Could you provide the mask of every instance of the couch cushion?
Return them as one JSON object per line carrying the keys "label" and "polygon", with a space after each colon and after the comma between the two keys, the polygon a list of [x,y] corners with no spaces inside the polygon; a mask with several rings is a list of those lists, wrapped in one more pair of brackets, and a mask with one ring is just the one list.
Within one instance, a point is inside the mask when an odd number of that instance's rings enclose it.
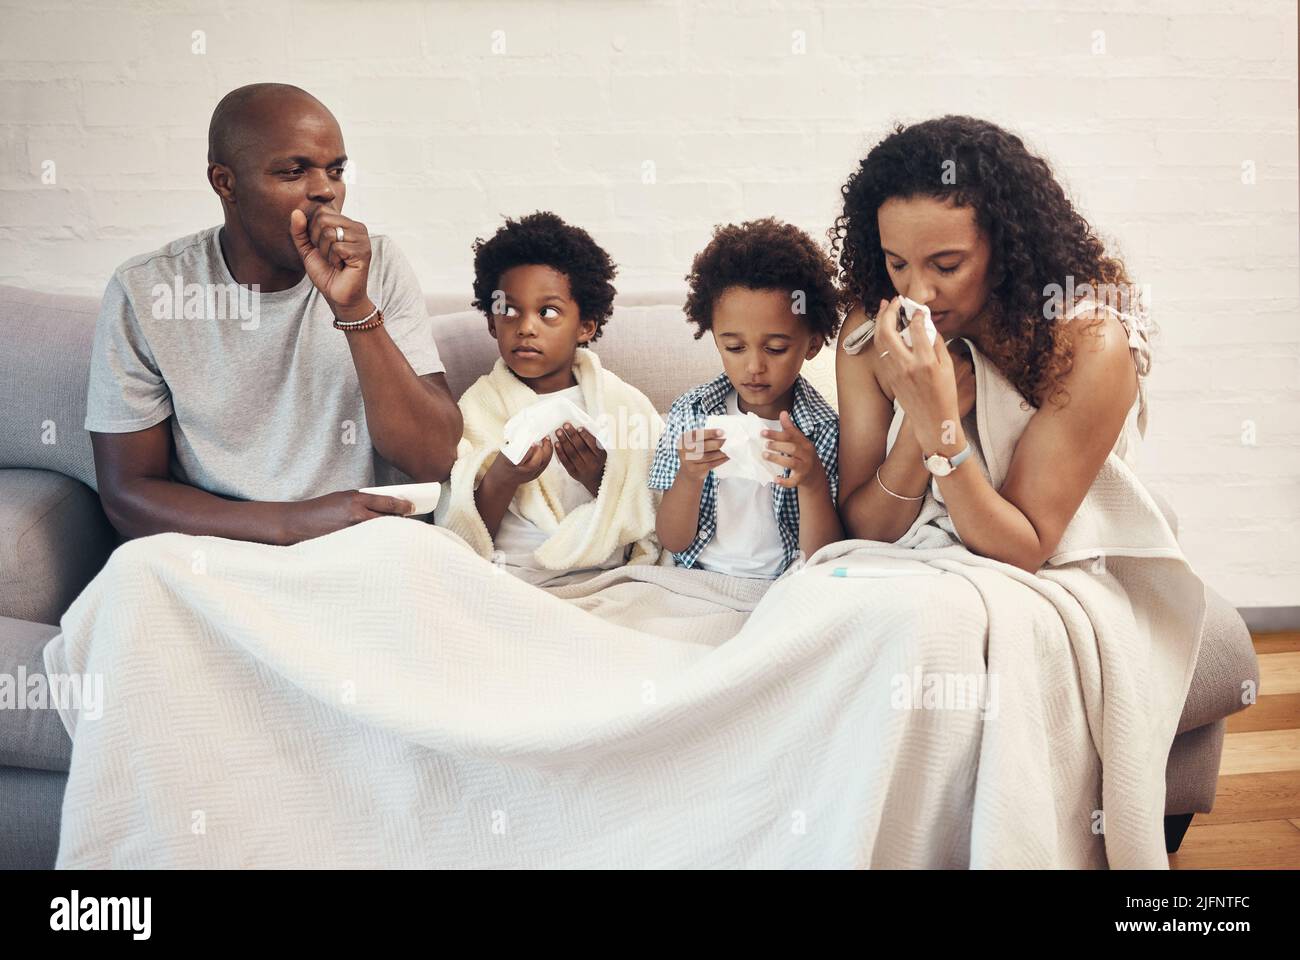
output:
{"label": "couch cushion", "polygon": [[0,407],[6,415],[0,419],[0,467],[35,468],[56,471],[95,487],[94,467],[88,432],[84,431],[90,351],[99,304],[99,297],[44,294],[9,286],[0,286],[0,374]]}
{"label": "couch cushion", "polygon": [[[1244,682],[1251,681],[1258,687],[1258,664],[1249,630],[1238,611],[1224,598],[1207,585],[1205,589],[1206,609],[1201,644],[1193,677],[1177,730],[1181,734],[1220,720],[1250,705],[1242,701]],[[1156,490],[1148,488],[1149,493],[1163,514],[1172,531],[1177,535],[1178,519],[1168,501]]]}
{"label": "couch cushion", "polygon": [[62,474],[44,470],[0,469],[0,616],[55,625],[66,609],[102,566],[119,540],[104,514],[98,497],[89,487]]}
{"label": "couch cushion", "polygon": [[[68,771],[72,745],[57,711],[52,706],[45,709],[0,709],[0,767],[9,766],[43,770]],[[27,677],[45,674],[43,651],[49,640],[59,632],[57,627],[0,617],[0,675],[16,681],[21,671]]]}
{"label": "couch cushion", "polygon": [[0,770],[0,870],[51,870],[55,867],[60,831],[62,802],[67,780],[66,773],[3,766]]}

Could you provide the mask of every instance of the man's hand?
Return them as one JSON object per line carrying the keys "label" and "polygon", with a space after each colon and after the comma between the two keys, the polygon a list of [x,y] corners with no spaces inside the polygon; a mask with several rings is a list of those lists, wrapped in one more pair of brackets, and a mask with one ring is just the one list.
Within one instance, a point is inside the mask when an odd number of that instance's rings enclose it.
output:
{"label": "man's hand", "polygon": [[789,488],[811,485],[825,485],[827,481],[825,470],[813,444],[794,424],[788,411],[781,411],[779,418],[782,430],[763,430],[762,435],[768,440],[764,458],[780,466],[790,468],[789,476],[775,478],[773,482],[781,486]]}
{"label": "man's hand", "polygon": [[357,491],[341,491],[293,504],[290,510],[282,542],[294,543],[331,533],[364,521],[387,515],[408,516],[415,507],[408,500],[389,496],[361,493]]}
{"label": "man's hand", "polygon": [[572,478],[582,484],[595,498],[598,494],[608,454],[585,428],[576,428],[566,422],[557,432],[555,451],[561,463]]}
{"label": "man's hand", "polygon": [[310,219],[300,210],[294,210],[290,217],[290,231],[309,278],[329,304],[336,318],[345,321],[360,320],[373,311],[374,306],[367,293],[367,282],[372,253],[369,235],[365,225],[346,217],[327,206],[321,205],[312,212]]}

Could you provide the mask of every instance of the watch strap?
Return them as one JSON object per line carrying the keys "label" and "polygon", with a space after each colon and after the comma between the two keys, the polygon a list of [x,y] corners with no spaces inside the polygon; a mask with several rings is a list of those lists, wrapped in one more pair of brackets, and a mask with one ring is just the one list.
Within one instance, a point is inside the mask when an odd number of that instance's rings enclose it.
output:
{"label": "watch strap", "polygon": [[[973,450],[969,442],[963,449],[952,457],[948,458],[936,453],[922,459],[923,463],[932,475],[941,477],[950,475],[958,467],[972,454]],[[948,463],[948,469],[942,473],[931,468],[931,460]]]}
{"label": "watch strap", "polygon": [[968,442],[964,449],[949,459],[951,467],[955,470],[962,463],[971,456],[973,449],[969,442]]}

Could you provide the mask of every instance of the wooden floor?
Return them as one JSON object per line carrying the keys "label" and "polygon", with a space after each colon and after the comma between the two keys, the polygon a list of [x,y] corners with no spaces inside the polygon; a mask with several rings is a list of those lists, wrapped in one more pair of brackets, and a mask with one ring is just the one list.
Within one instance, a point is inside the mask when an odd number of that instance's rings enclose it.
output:
{"label": "wooden floor", "polygon": [[1212,814],[1196,814],[1178,852],[1168,858],[1172,869],[1259,869],[1300,868],[1300,632],[1253,635],[1260,666],[1260,697],[1256,704],[1228,718],[1216,798]]}

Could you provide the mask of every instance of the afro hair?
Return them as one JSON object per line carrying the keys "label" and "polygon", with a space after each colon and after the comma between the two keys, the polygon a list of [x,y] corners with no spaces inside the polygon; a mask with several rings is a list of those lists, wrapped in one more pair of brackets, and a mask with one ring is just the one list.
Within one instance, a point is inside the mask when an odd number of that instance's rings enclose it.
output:
{"label": "afro hair", "polygon": [[688,294],[685,304],[686,319],[697,326],[695,338],[699,339],[712,327],[712,312],[719,296],[729,287],[738,286],[754,290],[800,291],[805,295],[803,319],[808,328],[828,341],[834,338],[840,324],[839,295],[834,284],[834,269],[831,259],[808,234],[794,226],[768,217],[747,222],[716,227],[710,242],[694,259],[691,271],[687,276]]}
{"label": "afro hair", "polygon": [[611,313],[616,290],[612,283],[617,268],[605,250],[584,230],[566,223],[554,213],[538,211],[516,220],[507,218],[504,225],[489,239],[477,238],[473,244],[475,273],[472,305],[491,319],[494,294],[504,273],[519,265],[544,265],[564,274],[568,280],[572,298],[577,303],[582,321],[595,322],[596,328],[592,341],[598,338]]}

